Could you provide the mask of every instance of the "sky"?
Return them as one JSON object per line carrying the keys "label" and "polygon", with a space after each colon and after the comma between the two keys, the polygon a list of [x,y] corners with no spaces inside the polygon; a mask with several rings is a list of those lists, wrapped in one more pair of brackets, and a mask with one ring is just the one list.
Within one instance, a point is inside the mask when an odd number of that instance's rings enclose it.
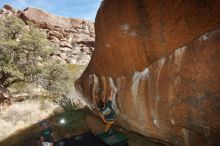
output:
{"label": "sky", "polygon": [[33,7],[43,9],[47,11],[48,12],[61,16],[76,18],[81,18],[94,21],[96,14],[97,11],[101,3],[101,0],[0,0],[0,7],[3,7],[4,4],[9,4],[13,6],[14,8],[22,10],[28,7]]}

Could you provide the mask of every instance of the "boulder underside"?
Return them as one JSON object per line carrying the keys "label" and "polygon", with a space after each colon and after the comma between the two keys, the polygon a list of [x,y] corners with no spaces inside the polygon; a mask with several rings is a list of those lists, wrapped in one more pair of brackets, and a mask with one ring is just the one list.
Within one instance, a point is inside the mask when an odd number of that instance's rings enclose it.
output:
{"label": "boulder underside", "polygon": [[111,96],[113,99],[113,107],[116,111],[119,124],[126,129],[134,131],[146,136],[160,139],[173,145],[184,146],[215,146],[220,145],[220,59],[220,1],[216,0],[205,1],[177,0],[163,0],[159,1],[151,0],[127,0],[126,2],[122,0],[104,0],[98,12],[95,25],[96,33],[95,51],[88,67],[76,84],[77,89],[81,92],[90,106],[95,107],[99,99],[107,100]]}

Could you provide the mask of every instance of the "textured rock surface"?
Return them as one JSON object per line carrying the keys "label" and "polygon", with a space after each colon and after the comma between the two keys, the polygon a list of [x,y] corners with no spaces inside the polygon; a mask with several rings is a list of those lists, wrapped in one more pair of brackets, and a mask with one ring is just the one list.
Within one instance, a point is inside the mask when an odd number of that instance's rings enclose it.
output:
{"label": "textured rock surface", "polygon": [[71,30],[71,28],[76,27],[81,28],[83,20],[71,19],[63,17],[52,15],[46,12],[36,8],[27,8],[21,13],[21,17],[23,17],[23,19],[30,20],[48,28],[49,27],[56,28],[54,27],[63,28],[69,30]]}
{"label": "textured rock surface", "polygon": [[[85,20],[79,19],[67,18],[59,16],[56,16],[39,9],[35,8],[28,8],[22,11],[18,11],[14,10],[11,6],[7,5],[6,5],[1,9],[0,13],[0,17],[6,15],[12,15],[16,16],[20,18],[24,21],[26,22],[30,21],[37,25],[43,32],[45,32],[49,40],[58,46],[59,50],[53,55],[53,58],[65,63],[77,64],[86,65],[89,63],[92,53],[94,50],[94,42],[95,38],[94,25],[93,23]],[[76,50],[77,47],[81,49]],[[85,48],[89,48],[87,50],[83,49]],[[92,51],[87,51],[90,50]]]}
{"label": "textured rock surface", "polygon": [[91,61],[90,70],[95,73],[105,75],[118,76],[133,72],[137,70],[143,70],[144,67],[161,58],[161,57],[186,44],[197,36],[214,29],[220,26],[220,2],[217,0],[165,0],[158,1],[154,0],[128,0],[125,2],[121,0],[104,0],[97,14],[95,28],[96,26],[96,51]]}
{"label": "textured rock surface", "polygon": [[140,133],[141,134],[163,140],[178,146],[197,145],[203,146],[204,145],[216,146],[220,144],[219,138],[220,134],[220,86],[220,57],[219,59],[220,51],[220,32],[219,30],[200,37],[188,45],[178,49],[169,56],[164,57],[152,64],[141,72],[136,72],[130,75],[117,77],[106,76],[102,76],[91,74],[88,76],[83,76],[78,82],[79,87],[78,87],[87,99],[91,106],[95,106],[95,104],[98,99],[113,96],[114,109],[116,110],[119,122],[123,127]]}
{"label": "textured rock surface", "polygon": [[109,96],[113,98],[113,105],[118,117],[118,121],[123,127],[147,136],[157,138],[178,146],[215,146],[220,145],[220,82],[220,10],[220,1],[216,0],[209,1],[171,0],[164,0],[160,1],[150,0],[128,0],[125,2],[121,0],[104,0],[99,10],[96,20],[96,48],[91,61],[88,67],[82,76],[77,82],[76,86],[91,106],[95,107],[98,99],[106,100]]}

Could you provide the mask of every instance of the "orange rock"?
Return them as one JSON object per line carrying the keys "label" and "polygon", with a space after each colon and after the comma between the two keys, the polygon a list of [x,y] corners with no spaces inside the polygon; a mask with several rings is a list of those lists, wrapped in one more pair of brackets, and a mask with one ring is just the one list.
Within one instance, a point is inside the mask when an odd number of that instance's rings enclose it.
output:
{"label": "orange rock", "polygon": [[219,30],[208,33],[201,36],[186,46],[175,50],[171,55],[168,55],[155,62],[141,72],[137,71],[132,74],[118,77],[103,76],[92,74],[85,76],[85,75],[78,80],[76,85],[77,89],[81,91],[87,99],[91,106],[96,106],[98,99],[107,99],[110,94],[113,98],[113,106],[117,114],[119,123],[125,128],[137,132],[146,136],[157,138],[178,146],[197,145],[207,145],[211,146],[219,144],[220,128],[220,86],[220,57],[219,59],[220,51],[220,28]]}
{"label": "orange rock", "polygon": [[96,49],[87,72],[98,74],[113,76],[119,76],[139,70],[143,70],[147,66],[164,56],[171,53],[174,50],[186,44],[197,36],[214,29],[220,27],[220,1],[216,0],[207,1],[205,0],[164,0],[160,1],[152,0],[128,0],[125,2],[122,0],[104,0],[98,12],[95,23],[96,31]]}
{"label": "orange rock", "polygon": [[91,106],[96,106],[97,100],[113,97],[113,107],[117,113],[118,121],[123,127],[149,137],[157,138],[178,146],[209,146],[220,145],[220,85],[220,1],[216,0],[208,1],[174,0],[164,0],[160,1],[150,0],[127,0],[126,2],[121,0],[104,0],[98,12],[96,19],[96,48],[91,61],[88,67],[76,84],[77,89],[82,93]]}

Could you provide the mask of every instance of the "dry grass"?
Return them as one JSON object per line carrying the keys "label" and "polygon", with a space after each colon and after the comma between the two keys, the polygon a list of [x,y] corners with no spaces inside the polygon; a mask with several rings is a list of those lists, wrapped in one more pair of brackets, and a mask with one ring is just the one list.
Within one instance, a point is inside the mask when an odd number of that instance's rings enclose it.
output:
{"label": "dry grass", "polygon": [[[49,100],[42,100],[42,98],[37,98],[33,99],[25,99],[24,101],[20,102],[15,102],[11,105],[7,107],[4,107],[0,106],[0,130],[1,128],[0,137],[0,143],[5,141],[7,144],[12,143],[13,146],[23,138],[25,134],[26,138],[30,136],[32,132],[35,133],[39,132],[39,128],[37,123],[44,119],[46,119],[52,116],[53,115],[58,117],[59,119],[60,115],[54,115],[54,111],[57,109],[60,109],[60,106]],[[38,88],[19,83],[11,89],[15,94],[19,94],[24,93],[28,95],[35,95],[34,91]],[[87,66],[74,65],[72,64],[67,66],[74,78],[74,81],[80,76],[86,67]],[[83,103],[79,100],[79,96],[74,89],[66,95],[70,98],[81,108],[85,106],[85,103]],[[37,93],[42,93],[42,91],[37,91]],[[78,122],[76,123],[82,123],[82,121]],[[55,129],[59,130],[59,127]],[[23,133],[23,137],[21,134],[19,133]],[[28,90],[31,89],[30,91]],[[62,116],[64,115],[63,113]]]}
{"label": "dry grass", "polygon": [[43,103],[41,100],[25,100],[27,101],[19,102],[15,103],[8,107],[4,108],[0,111],[0,130],[1,128],[0,137],[0,141],[4,140],[5,139],[16,132],[17,131],[28,127],[52,115],[54,112],[58,107],[58,105],[52,104],[54,103],[46,99]]}

